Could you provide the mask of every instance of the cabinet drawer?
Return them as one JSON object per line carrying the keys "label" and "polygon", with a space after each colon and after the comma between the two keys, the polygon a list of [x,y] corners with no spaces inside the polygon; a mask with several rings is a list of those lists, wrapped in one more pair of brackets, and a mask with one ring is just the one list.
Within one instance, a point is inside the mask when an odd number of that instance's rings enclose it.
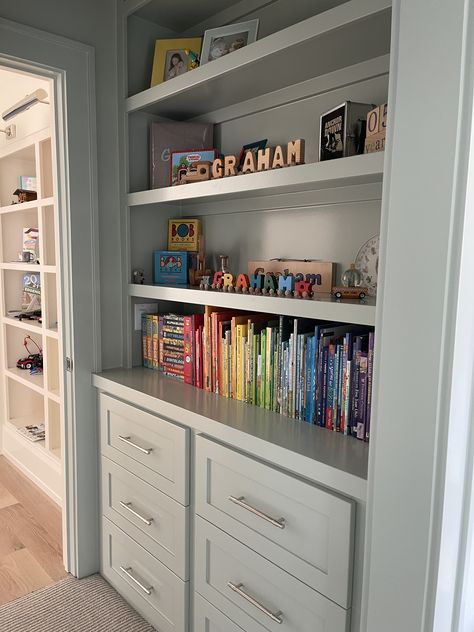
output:
{"label": "cabinet drawer", "polygon": [[194,632],[242,632],[242,629],[233,623],[223,614],[196,592],[194,595]]}
{"label": "cabinet drawer", "polygon": [[184,580],[188,580],[188,529],[189,509],[180,504],[105,457],[102,457],[102,513]]}
{"label": "cabinet drawer", "polygon": [[345,608],[350,607],[352,575],[354,503],[325,491],[198,435],[196,439],[196,512],[234,537]]}
{"label": "cabinet drawer", "polygon": [[106,518],[102,518],[102,573],[118,592],[160,632],[187,632],[188,597],[188,583],[184,582]]}
{"label": "cabinet drawer", "polygon": [[196,523],[196,540],[195,589],[203,596],[247,632],[264,632],[278,629],[282,632],[349,632],[349,612],[323,596],[259,555],[219,529],[197,516]]}
{"label": "cabinet drawer", "polygon": [[188,505],[189,429],[182,428],[158,417],[115,399],[107,395],[100,394],[101,446],[102,454],[108,457],[183,504]]}

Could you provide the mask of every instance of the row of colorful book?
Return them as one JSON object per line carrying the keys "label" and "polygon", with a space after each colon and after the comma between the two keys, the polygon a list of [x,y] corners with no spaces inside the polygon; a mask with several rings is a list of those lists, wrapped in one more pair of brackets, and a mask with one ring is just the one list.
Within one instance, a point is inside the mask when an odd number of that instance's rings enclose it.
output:
{"label": "row of colorful book", "polygon": [[143,315],[143,365],[159,370],[164,374],[208,391],[261,407],[292,418],[314,424],[368,441],[370,433],[373,367],[374,363],[374,331],[371,327],[329,323],[299,318],[228,311],[213,307],[205,307],[205,313],[185,316],[175,314],[155,315]]}

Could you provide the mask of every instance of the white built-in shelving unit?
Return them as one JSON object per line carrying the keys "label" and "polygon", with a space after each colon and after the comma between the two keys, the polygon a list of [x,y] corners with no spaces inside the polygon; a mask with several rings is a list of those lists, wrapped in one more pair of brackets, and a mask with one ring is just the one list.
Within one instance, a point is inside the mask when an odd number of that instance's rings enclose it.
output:
{"label": "white built-in shelving unit", "polygon": [[[62,400],[62,386],[60,365],[62,357],[58,303],[59,294],[57,248],[58,242],[57,204],[53,166],[53,147],[50,129],[45,129],[17,141],[13,140],[0,150],[0,227],[1,231],[0,250],[0,320],[2,343],[1,371],[2,375],[3,411],[0,427],[2,452],[60,504],[62,495],[61,434],[63,409]],[[20,309],[24,274],[39,274],[41,290],[42,321],[16,319],[13,312]],[[28,355],[22,341],[28,335],[43,351],[44,372],[31,375],[29,371],[17,368],[17,360]],[[23,248],[23,231],[25,227],[39,228],[38,263],[22,263],[17,259]],[[18,187],[19,175],[37,176],[37,200],[23,203],[12,203],[13,191]],[[17,429],[30,424],[45,424],[45,440],[34,443],[19,433]],[[35,346],[30,343],[30,351],[36,352]]]}
{"label": "white built-in shelving unit", "polygon": [[[122,117],[123,234],[124,368],[105,371],[93,379],[98,388],[141,408],[182,424],[352,499],[357,504],[351,632],[361,632],[360,613],[369,450],[371,445],[176,382],[141,367],[141,333],[134,329],[135,303],[157,302],[159,312],[194,313],[206,305],[339,322],[377,326],[375,296],[363,301],[336,301],[328,295],[306,300],[226,293],[152,284],[152,252],[167,247],[168,218],[201,217],[206,244],[207,267],[217,269],[219,254],[228,254],[232,272],[247,272],[248,261],[276,258],[337,261],[337,276],[353,262],[360,247],[380,231],[384,153],[362,155],[319,163],[319,117],[345,100],[379,105],[388,99],[391,34],[391,0],[284,0],[218,3],[203,0],[188,13],[167,0],[126,0],[123,4],[123,33],[124,57]],[[270,147],[303,137],[306,143],[305,165],[152,190],[149,184],[149,125],[155,120],[208,122],[214,124],[215,146],[224,154],[238,154],[242,145],[267,137]],[[154,45],[157,38],[199,36],[205,29],[255,18],[260,20],[258,41],[156,87],[149,88]],[[143,268],[145,284],[133,284],[132,270]]]}

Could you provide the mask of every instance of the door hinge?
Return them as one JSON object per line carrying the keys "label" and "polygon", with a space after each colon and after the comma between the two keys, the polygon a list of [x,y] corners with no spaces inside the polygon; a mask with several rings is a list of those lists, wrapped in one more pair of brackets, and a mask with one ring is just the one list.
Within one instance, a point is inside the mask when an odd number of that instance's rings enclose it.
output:
{"label": "door hinge", "polygon": [[66,371],[71,372],[73,371],[73,361],[70,357],[66,357]]}

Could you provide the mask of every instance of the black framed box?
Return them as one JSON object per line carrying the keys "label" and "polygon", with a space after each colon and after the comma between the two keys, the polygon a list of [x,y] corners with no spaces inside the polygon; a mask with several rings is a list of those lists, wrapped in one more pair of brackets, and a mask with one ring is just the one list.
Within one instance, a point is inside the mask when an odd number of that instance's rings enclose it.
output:
{"label": "black framed box", "polygon": [[320,116],[320,143],[319,160],[322,161],[364,153],[365,130],[367,113],[375,107],[371,104],[367,104],[347,101]]}

